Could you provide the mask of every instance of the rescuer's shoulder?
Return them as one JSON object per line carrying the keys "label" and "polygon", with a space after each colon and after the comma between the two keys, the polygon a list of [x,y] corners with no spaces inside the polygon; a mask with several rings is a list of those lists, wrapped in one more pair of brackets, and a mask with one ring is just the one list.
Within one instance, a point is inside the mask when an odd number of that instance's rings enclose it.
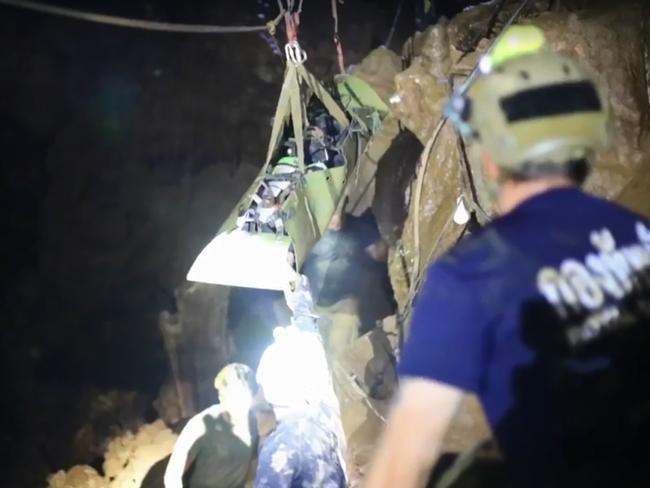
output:
{"label": "rescuer's shoulder", "polygon": [[461,240],[438,259],[431,268],[435,267],[434,273],[442,272],[463,280],[470,278],[478,278],[492,274],[507,265],[508,259],[512,257],[512,248],[506,235],[503,231],[503,224],[499,222],[494,222]]}

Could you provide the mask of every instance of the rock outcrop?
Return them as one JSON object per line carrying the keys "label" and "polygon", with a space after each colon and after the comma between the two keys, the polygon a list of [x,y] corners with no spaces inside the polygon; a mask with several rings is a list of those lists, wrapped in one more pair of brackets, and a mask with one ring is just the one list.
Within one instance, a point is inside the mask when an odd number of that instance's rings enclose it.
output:
{"label": "rock outcrop", "polygon": [[[164,466],[158,466],[171,453],[177,436],[160,420],[151,424],[145,424],[134,433],[129,431],[112,439],[108,445],[104,454],[103,475],[99,474],[94,468],[86,465],[77,465],[66,471],[60,471],[48,477],[48,488],[139,488],[147,485],[145,481],[156,477],[159,483],[160,474],[164,471]],[[153,486],[160,487],[161,483]]]}

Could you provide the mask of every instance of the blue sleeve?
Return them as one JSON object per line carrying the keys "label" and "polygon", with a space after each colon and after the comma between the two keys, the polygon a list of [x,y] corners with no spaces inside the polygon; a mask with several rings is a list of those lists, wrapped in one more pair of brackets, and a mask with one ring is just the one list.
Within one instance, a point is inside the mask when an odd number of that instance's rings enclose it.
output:
{"label": "blue sleeve", "polygon": [[450,271],[437,264],[428,270],[425,282],[416,301],[408,337],[401,355],[399,373],[401,377],[418,377],[431,379],[455,386],[467,391],[478,392],[482,373],[485,369],[486,355],[486,338],[485,329],[486,317],[481,312],[477,295],[481,290],[471,288],[471,283],[463,283]]}

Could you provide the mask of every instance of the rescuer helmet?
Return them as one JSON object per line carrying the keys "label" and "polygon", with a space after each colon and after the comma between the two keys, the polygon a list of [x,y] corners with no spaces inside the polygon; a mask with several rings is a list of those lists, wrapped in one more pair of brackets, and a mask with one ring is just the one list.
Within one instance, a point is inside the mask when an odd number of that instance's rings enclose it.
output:
{"label": "rescuer helmet", "polygon": [[448,102],[444,112],[470,144],[488,148],[495,163],[508,174],[528,178],[545,175],[562,170],[570,162],[591,160],[596,152],[607,147],[611,138],[611,125],[610,108],[604,93],[595,82],[591,73],[577,62],[550,49],[541,30],[533,25],[509,27],[488,53],[481,59],[477,76],[459,89]]}

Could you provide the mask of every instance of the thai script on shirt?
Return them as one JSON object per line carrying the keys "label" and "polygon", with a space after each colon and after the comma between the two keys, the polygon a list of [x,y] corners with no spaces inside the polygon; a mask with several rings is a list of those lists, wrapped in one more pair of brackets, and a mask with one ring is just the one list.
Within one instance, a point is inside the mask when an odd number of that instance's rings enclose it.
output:
{"label": "thai script on shirt", "polygon": [[566,331],[566,337],[570,345],[575,346],[588,342],[602,335],[605,331],[636,324],[641,317],[650,318],[650,230],[643,222],[637,222],[635,228],[638,242],[618,248],[611,230],[605,228],[590,232],[590,242],[594,250],[585,257],[583,261],[571,258],[563,260],[558,267],[542,267],[537,274],[537,288],[563,321],[568,324]]}

